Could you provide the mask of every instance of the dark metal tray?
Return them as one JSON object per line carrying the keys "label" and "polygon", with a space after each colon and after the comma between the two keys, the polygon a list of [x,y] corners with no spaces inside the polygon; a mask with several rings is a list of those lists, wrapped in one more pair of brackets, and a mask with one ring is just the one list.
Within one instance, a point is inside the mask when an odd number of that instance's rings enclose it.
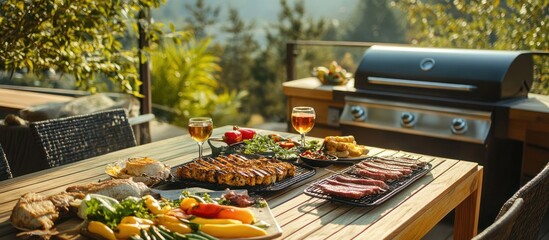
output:
{"label": "dark metal tray", "polygon": [[[413,171],[410,175],[391,182],[386,182],[390,189],[385,192],[380,194],[376,194],[357,199],[347,198],[328,195],[324,193],[316,186],[325,182],[329,179],[334,179],[338,175],[344,175],[356,177],[357,176],[351,173],[353,166],[347,168],[336,174],[330,176],[321,180],[317,181],[303,191],[305,194],[311,196],[337,202],[358,206],[374,206],[382,203],[405,188],[409,185],[429,172],[432,164],[428,163],[424,167]],[[362,161],[371,161],[376,157],[370,157]]]}
{"label": "dark metal tray", "polygon": [[[281,190],[285,188],[308,178],[315,175],[316,171],[314,168],[302,165],[296,165],[296,169],[295,176],[287,178],[269,185],[247,186],[236,186],[224,185],[213,183],[200,181],[189,179],[184,179],[177,177],[166,185],[161,188],[166,189],[188,187],[199,187],[208,189],[213,190],[223,190],[228,188],[233,189],[245,189],[251,192],[268,192]],[[173,176],[177,176],[177,168],[184,165],[183,163],[182,165],[176,166],[171,169]]]}

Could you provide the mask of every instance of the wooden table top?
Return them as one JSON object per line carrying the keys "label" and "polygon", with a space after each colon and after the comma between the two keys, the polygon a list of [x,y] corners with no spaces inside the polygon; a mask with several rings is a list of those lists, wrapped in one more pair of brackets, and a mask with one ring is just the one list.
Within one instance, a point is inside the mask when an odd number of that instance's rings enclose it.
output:
{"label": "wooden table top", "polygon": [[24,109],[31,106],[47,103],[54,102],[67,102],[74,99],[73,97],[41,93],[34,92],[0,88],[0,108],[8,109],[13,110],[17,110]]}
{"label": "wooden table top", "polygon": [[[315,198],[304,194],[303,190],[316,180],[326,177],[350,165],[335,165],[325,168],[317,168],[317,173],[312,177],[280,191],[262,195],[268,202],[276,219],[283,231],[282,239],[397,239],[415,239],[420,238],[436,225],[448,212],[455,208],[455,225],[454,238],[459,239],[469,239],[476,234],[477,229],[483,168],[476,163],[421,155],[370,147],[370,155],[386,156],[391,155],[410,155],[431,163],[432,169],[425,175],[380,205],[371,207],[356,207]],[[28,192],[38,192],[45,195],[57,193],[72,185],[92,182],[108,178],[104,171],[107,164],[134,156],[150,156],[170,166],[175,166],[189,161],[197,156],[197,146],[189,135],[185,135],[123,150],[0,182],[0,239],[13,239],[17,232],[11,225],[9,221],[11,210],[20,196]],[[227,126],[214,129],[214,136],[219,136],[232,127]],[[298,139],[296,134],[277,132],[283,136]],[[258,130],[259,134],[273,133],[270,131]],[[205,155],[210,152],[209,148],[205,145]]]}

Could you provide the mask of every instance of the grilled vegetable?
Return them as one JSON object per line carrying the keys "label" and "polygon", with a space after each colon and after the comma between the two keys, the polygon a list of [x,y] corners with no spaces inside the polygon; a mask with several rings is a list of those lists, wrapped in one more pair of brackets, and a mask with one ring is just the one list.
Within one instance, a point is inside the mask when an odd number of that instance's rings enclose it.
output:
{"label": "grilled vegetable", "polygon": [[98,221],[91,221],[88,223],[87,230],[91,233],[96,234],[108,240],[116,240],[115,234],[114,234],[113,230],[106,225]]}
{"label": "grilled vegetable", "polygon": [[140,218],[133,216],[127,216],[123,218],[120,223],[123,224],[138,224],[153,225],[154,223],[155,222],[149,219]]}
{"label": "grilled vegetable", "polygon": [[242,224],[242,221],[233,219],[229,219],[211,218],[194,217],[188,220],[192,223],[201,224]]}
{"label": "grilled vegetable", "polygon": [[143,196],[143,198],[145,202],[145,204],[149,210],[151,212],[156,215],[157,214],[163,214],[169,211],[170,210],[170,206],[167,205],[163,207],[161,207],[159,202],[150,195]]}
{"label": "grilled vegetable", "polygon": [[186,224],[181,222],[177,223],[169,222],[164,222],[166,223],[160,224],[172,232],[183,233],[181,234],[191,233],[192,231],[192,229]]}
{"label": "grilled vegetable", "polygon": [[228,219],[238,220],[245,224],[250,224],[254,222],[255,218],[253,214],[250,209],[230,206],[222,205],[207,203],[199,204],[188,210],[189,214],[205,218]]}
{"label": "grilled vegetable", "polygon": [[263,236],[268,235],[266,231],[260,228],[253,225],[245,224],[205,224],[201,226],[200,230],[212,236],[220,238],[246,238]]}
{"label": "grilled vegetable", "polygon": [[216,204],[212,203],[202,203],[197,205],[196,205],[189,209],[188,209],[187,213],[193,215],[206,218],[215,218],[222,209],[223,211],[223,205]]}
{"label": "grilled vegetable", "polygon": [[129,224],[131,223],[122,223],[117,226],[117,230],[115,234],[116,238],[119,239],[125,239],[135,235],[139,235],[141,231],[141,229],[149,229],[151,225]]}
{"label": "grilled vegetable", "polygon": [[226,208],[221,211],[217,214],[216,218],[225,219],[232,219],[241,221],[242,223],[249,224],[253,223],[255,220],[253,213],[249,209],[245,208],[231,207],[230,208]]}

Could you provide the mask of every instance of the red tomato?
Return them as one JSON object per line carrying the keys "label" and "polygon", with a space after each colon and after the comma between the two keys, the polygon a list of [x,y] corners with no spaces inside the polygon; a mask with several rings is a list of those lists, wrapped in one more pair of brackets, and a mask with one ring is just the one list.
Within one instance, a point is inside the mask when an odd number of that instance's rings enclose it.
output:
{"label": "red tomato", "polygon": [[242,134],[242,138],[243,140],[247,140],[251,139],[255,136],[256,132],[255,130],[243,128],[239,128],[238,126],[233,126],[233,130],[237,130],[238,131]]}
{"label": "red tomato", "polygon": [[225,132],[223,138],[224,142],[230,145],[231,144],[237,143],[242,141],[242,133],[238,131],[232,130],[234,131],[229,131]]}

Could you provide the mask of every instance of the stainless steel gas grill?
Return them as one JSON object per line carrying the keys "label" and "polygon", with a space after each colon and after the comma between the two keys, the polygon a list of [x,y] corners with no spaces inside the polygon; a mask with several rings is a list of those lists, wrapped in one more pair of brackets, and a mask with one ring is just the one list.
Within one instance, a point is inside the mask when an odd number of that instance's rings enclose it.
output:
{"label": "stainless steel gas grill", "polygon": [[343,99],[345,104],[339,123],[343,134],[352,134],[361,144],[478,162],[485,167],[480,224],[482,229],[494,219],[501,205],[518,189],[521,163],[522,143],[500,137],[506,129],[507,113],[509,104],[526,99],[533,80],[533,65],[532,56],[527,52],[453,49],[418,48],[383,46],[373,46],[366,51],[356,72],[354,89],[343,91],[334,91],[335,98]]}

